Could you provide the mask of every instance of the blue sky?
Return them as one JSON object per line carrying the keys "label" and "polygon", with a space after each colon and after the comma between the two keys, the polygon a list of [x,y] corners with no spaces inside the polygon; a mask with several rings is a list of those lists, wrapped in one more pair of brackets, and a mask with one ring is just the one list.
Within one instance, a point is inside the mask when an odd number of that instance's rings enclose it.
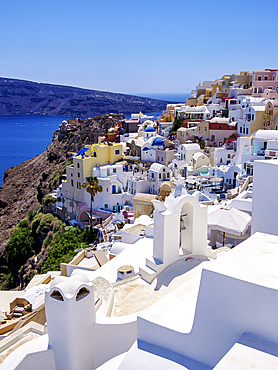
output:
{"label": "blue sky", "polygon": [[31,0],[1,1],[0,22],[0,76],[14,78],[124,93],[186,93],[195,87],[199,80],[208,80],[220,77],[224,74],[237,73],[244,70],[251,71],[255,69],[278,68],[278,58],[277,38],[278,34],[277,19],[278,4],[276,0],[266,3],[256,0],[235,0],[231,2],[220,1],[152,0],[131,1],[93,0],[66,1],[62,0],[35,1]]}

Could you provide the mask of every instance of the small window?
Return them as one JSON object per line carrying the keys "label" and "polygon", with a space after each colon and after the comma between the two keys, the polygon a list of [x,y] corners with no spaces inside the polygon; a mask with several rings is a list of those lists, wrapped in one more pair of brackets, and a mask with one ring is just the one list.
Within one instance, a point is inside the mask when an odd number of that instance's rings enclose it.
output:
{"label": "small window", "polygon": [[242,127],[240,127],[240,133],[242,133]]}
{"label": "small window", "polygon": [[219,124],[218,129],[221,129],[221,125],[220,126]]}
{"label": "small window", "polygon": [[104,208],[108,208],[108,204],[104,204]]}
{"label": "small window", "polygon": [[120,150],[116,149],[118,150],[115,150],[115,154],[118,155],[120,154]]}
{"label": "small window", "polygon": [[246,134],[248,134],[248,128],[246,128]]}
{"label": "small window", "polygon": [[50,293],[50,297],[54,298],[55,299],[60,301],[64,301],[63,297],[59,291],[57,290],[53,290],[51,294]]}
{"label": "small window", "polygon": [[78,178],[80,178],[80,173],[78,171]]}
{"label": "small window", "polygon": [[117,172],[116,168],[113,168],[113,173],[116,173]]}
{"label": "small window", "polygon": [[73,173],[71,173],[71,177],[73,177]]}
{"label": "small window", "polygon": [[77,168],[80,168],[80,164],[78,162],[77,164]]}
{"label": "small window", "polygon": [[73,181],[72,179],[71,181],[71,186],[73,187],[74,186]]}
{"label": "small window", "polygon": [[260,74],[258,77],[258,81],[261,81],[262,80],[262,76]]}
{"label": "small window", "polygon": [[157,159],[159,162],[159,155]]}
{"label": "small window", "polygon": [[159,179],[161,179],[161,174],[159,174]]}
{"label": "small window", "polygon": [[207,131],[207,127],[205,127],[205,133]]}
{"label": "small window", "polygon": [[268,81],[268,76],[266,74],[264,77],[265,82],[267,79]]}
{"label": "small window", "polygon": [[254,121],[254,114],[252,114],[252,121]]}
{"label": "small window", "polygon": [[83,287],[82,287],[78,292],[76,296],[76,301],[78,301],[84,298],[90,294],[89,290],[87,288]]}

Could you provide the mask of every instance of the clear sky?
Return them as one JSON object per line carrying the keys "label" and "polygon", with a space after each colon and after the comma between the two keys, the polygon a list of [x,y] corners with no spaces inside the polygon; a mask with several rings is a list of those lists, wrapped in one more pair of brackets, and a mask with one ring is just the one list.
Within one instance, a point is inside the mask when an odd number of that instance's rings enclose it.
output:
{"label": "clear sky", "polygon": [[255,69],[278,68],[278,55],[277,38],[278,34],[277,19],[278,4],[277,0],[265,2],[256,0],[211,1],[163,0],[143,0],[139,1],[127,0],[50,0],[46,1],[34,0],[1,1],[0,16],[0,77],[15,78],[124,93],[186,93],[195,87],[199,80],[209,80],[221,77],[224,74],[238,73],[244,70],[251,71]]}

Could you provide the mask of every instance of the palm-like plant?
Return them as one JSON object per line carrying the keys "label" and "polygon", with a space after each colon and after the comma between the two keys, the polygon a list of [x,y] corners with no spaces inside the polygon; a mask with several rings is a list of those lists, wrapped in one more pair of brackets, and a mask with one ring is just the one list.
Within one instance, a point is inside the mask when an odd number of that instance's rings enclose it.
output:
{"label": "palm-like plant", "polygon": [[91,197],[90,214],[90,231],[92,234],[92,204],[94,200],[94,196],[99,192],[102,192],[103,190],[102,186],[100,185],[97,177],[89,176],[87,177],[86,178],[86,182],[84,182],[81,186],[89,193]]}

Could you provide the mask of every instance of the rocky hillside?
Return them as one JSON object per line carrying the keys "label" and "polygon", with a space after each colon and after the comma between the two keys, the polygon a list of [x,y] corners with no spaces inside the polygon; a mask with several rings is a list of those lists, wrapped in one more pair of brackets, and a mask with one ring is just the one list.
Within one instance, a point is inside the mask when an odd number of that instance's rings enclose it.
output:
{"label": "rocky hillside", "polygon": [[0,115],[13,115],[38,114],[79,117],[92,117],[105,114],[114,113],[123,113],[142,112],[146,113],[164,110],[166,105],[170,102],[153,99],[123,94],[84,89],[67,86],[54,85],[14,79],[0,78]]}
{"label": "rocky hillside", "polygon": [[116,115],[110,115],[98,116],[93,119],[83,120],[77,120],[65,137],[61,137],[58,130],[54,133],[52,143],[45,152],[17,166],[10,168],[5,172],[4,183],[0,189],[0,257],[3,253],[5,248],[5,244],[9,237],[11,231],[23,217],[28,217],[28,210],[38,210],[43,197],[57,187],[61,181],[62,173],[67,161],[72,157],[73,152],[82,148],[85,143],[91,143],[95,142],[97,137],[105,132],[119,120],[123,118],[123,115]]}

